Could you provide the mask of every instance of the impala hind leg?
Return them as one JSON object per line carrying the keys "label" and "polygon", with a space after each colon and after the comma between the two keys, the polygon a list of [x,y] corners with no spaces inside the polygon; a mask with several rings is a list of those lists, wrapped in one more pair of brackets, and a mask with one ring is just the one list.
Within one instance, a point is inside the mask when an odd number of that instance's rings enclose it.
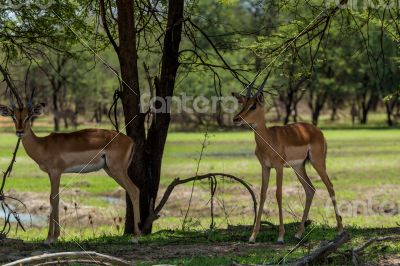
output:
{"label": "impala hind leg", "polygon": [[304,163],[300,165],[293,166],[293,168],[297,176],[305,191],[306,197],[306,201],[305,205],[301,222],[299,226],[298,232],[295,234],[295,238],[300,239],[303,234],[305,230],[305,223],[308,217],[309,212],[315,192],[315,188],[311,182],[311,181],[306,172]]}
{"label": "impala hind leg", "polygon": [[47,238],[44,243],[47,244],[51,244],[57,241],[58,238],[60,234],[59,213],[59,192],[60,178],[60,174],[58,173],[49,173],[50,183],[51,183],[50,204],[49,229]]}
{"label": "impala hind leg", "polygon": [[332,182],[330,180],[326,171],[325,163],[320,163],[311,161],[312,164],[315,169],[319,175],[321,179],[327,188],[328,191],[334,208],[337,223],[337,227],[340,234],[343,231],[342,218],[339,213],[335,196],[335,193]]}
{"label": "impala hind leg", "polygon": [[284,244],[284,236],[285,232],[283,220],[282,201],[282,195],[283,175],[283,167],[278,167],[280,168],[276,168],[276,184],[277,188],[276,191],[276,195],[279,211],[279,234],[277,242],[280,244]]}
{"label": "impala hind leg", "polygon": [[262,183],[260,195],[259,209],[257,215],[255,224],[253,229],[252,234],[249,240],[250,243],[255,243],[256,237],[260,229],[260,225],[263,212],[263,209],[266,197],[268,186],[270,174],[270,168],[268,167],[264,167],[263,165],[262,170]]}
{"label": "impala hind leg", "polygon": [[110,167],[106,166],[104,169],[108,175],[112,177],[119,185],[125,189],[128,194],[131,201],[133,207],[134,219],[134,236],[132,240],[133,243],[138,243],[138,240],[141,233],[139,226],[140,222],[140,209],[139,205],[140,195],[140,191],[138,187],[131,181],[126,171],[119,171]]}
{"label": "impala hind leg", "polygon": [[139,204],[140,196],[140,191],[138,187],[132,182],[127,174],[125,174],[125,179],[124,177],[125,184],[125,188],[129,195],[133,207],[134,219],[134,236],[132,240],[133,243],[138,243],[141,232],[139,225],[141,221],[140,218],[140,208]]}

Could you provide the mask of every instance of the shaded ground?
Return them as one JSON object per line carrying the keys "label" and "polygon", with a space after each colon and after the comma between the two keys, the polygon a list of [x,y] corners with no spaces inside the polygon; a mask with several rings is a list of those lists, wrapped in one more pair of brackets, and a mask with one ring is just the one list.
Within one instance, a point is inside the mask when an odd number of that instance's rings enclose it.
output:
{"label": "shaded ground", "polygon": [[[274,225],[264,225],[258,239],[258,243],[249,245],[246,241],[250,231],[250,226],[238,226],[212,231],[179,231],[165,230],[157,232],[151,236],[143,237],[139,245],[130,244],[128,237],[106,236],[76,242],[72,240],[60,242],[50,247],[38,242],[30,242],[14,241],[4,243],[0,242],[0,263],[11,261],[30,256],[62,251],[95,251],[123,258],[139,264],[149,265],[159,263],[166,263],[186,265],[228,265],[235,261],[243,263],[270,263],[287,262],[306,255],[312,250],[318,247],[322,241],[333,239],[336,233],[334,229],[312,224],[308,226],[309,236],[303,240],[303,244],[292,253],[289,252],[299,243],[292,237],[298,224],[287,224],[287,243],[283,245],[275,244],[277,229]],[[332,255],[322,264],[327,265],[351,265],[351,259],[349,250],[361,244],[371,237],[376,236],[400,234],[400,227],[383,229],[379,228],[362,229],[348,228],[353,240],[341,248],[338,252]],[[361,258],[368,265],[399,265],[400,255],[400,243],[389,243],[377,243],[367,249]]]}

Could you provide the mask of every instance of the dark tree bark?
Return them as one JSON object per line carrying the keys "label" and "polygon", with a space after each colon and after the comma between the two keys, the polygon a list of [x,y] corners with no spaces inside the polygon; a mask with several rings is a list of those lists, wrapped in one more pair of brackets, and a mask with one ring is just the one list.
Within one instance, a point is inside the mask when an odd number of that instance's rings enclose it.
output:
{"label": "dark tree bark", "polygon": [[294,122],[297,122],[298,113],[297,112],[297,106],[301,99],[303,98],[305,91],[300,91],[300,89],[304,83],[306,81],[311,77],[307,74],[303,75],[298,79],[296,76],[296,68],[297,56],[295,52],[295,48],[293,46],[292,51],[292,60],[289,66],[288,73],[288,80],[287,89],[281,93],[279,93],[279,99],[284,105],[285,111],[284,122],[283,120],[284,125],[288,124],[292,115],[292,117]]}
{"label": "dark tree bark", "polygon": [[368,121],[368,115],[370,111],[379,99],[379,97],[374,89],[365,89],[371,87],[370,81],[370,77],[367,75],[365,75],[362,81],[363,89],[362,91],[358,93],[356,98],[357,98],[358,103],[360,112],[359,116],[360,124],[366,124]]}
{"label": "dark tree bark", "polygon": [[[158,113],[154,114],[151,125],[146,136],[145,127],[145,118],[144,114],[140,112],[140,94],[138,78],[138,72],[137,59],[135,22],[134,15],[134,5],[133,1],[117,0],[119,47],[114,46],[119,58],[122,81],[122,101],[127,135],[131,137],[135,143],[135,154],[131,165],[129,169],[129,177],[140,187],[140,197],[141,221],[145,221],[149,215],[150,211],[154,208],[159,186],[161,166],[165,143],[168,131],[170,120],[170,110],[164,113]],[[160,77],[155,79],[156,96],[164,98],[165,102],[173,94],[178,66],[179,66],[178,55],[182,29],[184,0],[170,0],[168,6],[168,14],[167,27],[165,31],[161,69]],[[133,233],[133,213],[130,200],[127,200],[126,218],[125,225],[125,234],[129,234]],[[151,227],[142,233],[146,234],[151,233]],[[158,100],[155,104],[161,104]]]}
{"label": "dark tree bark", "polygon": [[367,124],[368,120],[368,115],[370,111],[372,108],[373,104],[375,101],[377,96],[376,95],[372,95],[368,98],[367,92],[365,93],[363,93],[360,98],[360,113],[359,117],[360,121],[360,124]]}
{"label": "dark tree bark", "polygon": [[52,97],[52,108],[54,116],[54,131],[59,131],[60,127],[60,119],[57,114],[61,109],[61,101],[60,103],[62,85],[63,87],[65,80],[62,74],[64,68],[70,58],[69,55],[56,54],[55,61],[55,65],[54,70],[51,66],[49,69],[40,66],[40,68],[46,76],[50,84],[52,92],[51,99]]}
{"label": "dark tree bark", "polygon": [[312,90],[310,90],[309,101],[308,105],[311,110],[311,116],[312,124],[316,126],[318,125],[319,117],[327,98],[328,92],[327,90],[323,90],[322,92],[315,92]]}
{"label": "dark tree bark", "polygon": [[385,102],[385,106],[387,118],[387,125],[390,127],[394,126],[393,116],[393,112],[398,101],[396,96],[396,98],[394,99],[392,99]]}
{"label": "dark tree bark", "polygon": [[[56,89],[52,85],[52,105],[54,112],[58,112],[59,111],[58,104],[58,94]],[[56,132],[60,130],[59,119],[57,115],[54,115],[54,119],[53,117],[54,123],[54,131],[56,131]]]}
{"label": "dark tree bark", "polygon": [[[308,104],[311,111],[311,116],[312,124],[316,126],[318,125],[319,117],[322,110],[328,98],[329,94],[329,89],[325,87],[321,87],[321,84],[316,84],[313,82],[308,82],[310,94],[309,92],[309,99]],[[328,78],[333,78],[334,74],[333,70],[329,62],[325,61],[323,65],[321,74]],[[332,114],[336,115],[336,105],[333,106],[332,110],[334,111]],[[317,73],[314,73],[316,79]],[[332,115],[331,118],[332,120]]]}
{"label": "dark tree bark", "polygon": [[[330,121],[332,122],[336,121],[337,117],[337,108],[334,104],[331,109]],[[354,120],[352,117],[352,125],[354,125]]]}

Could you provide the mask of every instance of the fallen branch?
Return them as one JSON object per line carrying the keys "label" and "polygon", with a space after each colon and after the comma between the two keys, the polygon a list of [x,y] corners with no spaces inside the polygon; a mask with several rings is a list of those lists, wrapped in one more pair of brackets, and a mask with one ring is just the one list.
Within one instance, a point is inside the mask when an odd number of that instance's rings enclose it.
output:
{"label": "fallen branch", "polygon": [[90,251],[86,252],[63,252],[34,256],[15,261],[4,265],[4,266],[27,265],[54,265],[54,263],[60,264],[81,263],[89,264],[106,265],[117,265],[122,266],[133,265],[133,263],[122,259],[111,256]]}
{"label": "fallen branch", "polygon": [[324,244],[315,250],[310,254],[306,256],[301,259],[294,262],[292,264],[297,266],[314,265],[321,261],[321,260],[325,258],[333,252],[337,250],[342,245],[350,240],[350,235],[346,232],[348,231],[344,231],[339,235],[335,238],[335,239]]}
{"label": "fallen branch", "polygon": [[185,179],[175,178],[167,188],[157,207],[156,207],[152,213],[151,212],[143,225],[143,230],[147,230],[150,227],[154,220],[158,219],[160,217],[159,214],[162,209],[168,200],[169,197],[176,186],[179,185],[194,181],[209,179],[209,180],[218,177],[224,178],[225,177],[238,182],[246,188],[251,196],[253,201],[253,206],[254,214],[253,225],[256,217],[257,203],[256,198],[254,193],[250,186],[246,182],[239,178],[229,174],[219,173],[209,173],[207,174],[201,175],[188,178]]}
{"label": "fallen branch", "polygon": [[361,265],[360,264],[359,256],[363,251],[364,250],[375,242],[394,241],[400,241],[400,235],[396,236],[393,236],[377,237],[372,238],[363,244],[357,247],[352,250],[352,261],[355,266]]}

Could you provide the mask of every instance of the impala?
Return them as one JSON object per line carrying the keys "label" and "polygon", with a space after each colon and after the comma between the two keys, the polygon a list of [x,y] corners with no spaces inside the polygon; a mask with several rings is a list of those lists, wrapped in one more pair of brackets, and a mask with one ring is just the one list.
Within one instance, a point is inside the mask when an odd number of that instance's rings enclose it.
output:
{"label": "impala", "polygon": [[249,242],[254,243],[259,230],[268,186],[271,168],[275,168],[277,181],[276,195],[279,211],[279,230],[278,243],[283,243],[285,231],[283,222],[282,201],[283,167],[291,167],[305,190],[306,198],[305,206],[301,222],[295,237],[300,239],[304,232],[306,222],[315,191],[315,189],[305,170],[305,163],[310,162],[317,172],[327,188],[334,207],[336,217],[337,225],[339,232],[343,231],[342,219],[339,214],[336,202],[334,189],[326,171],[326,164],[327,144],[322,132],[313,125],[305,123],[295,123],[284,126],[265,127],[265,121],[263,89],[268,76],[264,80],[253,96],[251,92],[258,74],[254,79],[247,87],[246,95],[242,95],[237,93],[231,93],[238,101],[242,108],[233,120],[235,124],[240,125],[244,124],[251,127],[255,133],[256,148],[255,153],[262,167],[262,183],[260,195],[259,209],[257,214],[256,221]]}
{"label": "impala", "polygon": [[42,115],[45,104],[42,103],[34,105],[32,103],[33,93],[25,108],[20,99],[17,106],[13,104],[10,106],[0,105],[0,115],[12,118],[15,125],[16,133],[17,137],[21,139],[24,147],[28,155],[39,165],[40,169],[49,175],[51,185],[50,202],[51,207],[50,212],[48,237],[44,243],[48,244],[56,242],[60,234],[59,213],[59,196],[60,178],[62,173],[86,173],[96,171],[102,169],[120,185],[127,191],[131,200],[134,212],[134,234],[133,241],[137,242],[140,234],[139,225],[140,221],[139,210],[139,189],[130,179],[127,172],[134,153],[135,145],[131,138],[121,133],[115,131],[100,129],[86,129],[69,133],[51,133],[50,135],[43,137],[36,136],[31,127],[32,119]]}

